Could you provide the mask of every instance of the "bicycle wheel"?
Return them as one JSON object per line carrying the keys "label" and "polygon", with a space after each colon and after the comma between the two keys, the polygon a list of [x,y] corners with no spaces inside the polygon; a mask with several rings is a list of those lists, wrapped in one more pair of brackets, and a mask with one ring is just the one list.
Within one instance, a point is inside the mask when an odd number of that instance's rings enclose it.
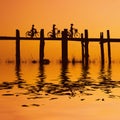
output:
{"label": "bicycle wheel", "polygon": [[37,38],[40,36],[38,31],[37,33],[35,33],[34,37]]}
{"label": "bicycle wheel", "polygon": [[31,36],[31,32],[29,31],[28,30],[25,34],[26,37],[30,37]]}
{"label": "bicycle wheel", "polygon": [[69,38],[73,38],[71,36],[71,32],[68,31],[67,36]]}
{"label": "bicycle wheel", "polygon": [[49,38],[52,38],[53,34],[52,36],[52,32],[48,32],[47,35]]}
{"label": "bicycle wheel", "polygon": [[79,34],[78,32],[74,34],[74,38],[80,38],[80,32]]}

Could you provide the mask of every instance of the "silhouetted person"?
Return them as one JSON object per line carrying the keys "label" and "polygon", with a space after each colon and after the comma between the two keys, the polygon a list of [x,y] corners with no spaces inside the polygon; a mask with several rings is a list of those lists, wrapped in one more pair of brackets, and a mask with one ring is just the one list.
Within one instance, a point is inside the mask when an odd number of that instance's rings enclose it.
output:
{"label": "silhouetted person", "polygon": [[53,24],[53,36],[51,37],[56,38],[56,30],[55,26],[57,25]]}
{"label": "silhouetted person", "polygon": [[70,27],[70,31],[71,35],[70,33],[70,38],[73,38],[73,28],[74,30],[73,25],[72,23]]}
{"label": "silhouetted person", "polygon": [[31,38],[33,38],[35,34],[36,32],[37,34],[37,31],[34,27],[34,25],[32,25],[31,32]]}

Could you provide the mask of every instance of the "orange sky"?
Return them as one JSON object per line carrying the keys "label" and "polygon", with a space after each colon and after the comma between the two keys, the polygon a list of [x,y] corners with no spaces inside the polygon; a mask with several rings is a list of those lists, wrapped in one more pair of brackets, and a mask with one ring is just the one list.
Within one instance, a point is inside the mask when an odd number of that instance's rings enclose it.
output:
{"label": "orange sky", "polygon": [[[63,30],[64,28],[68,28],[69,29],[71,23],[73,23],[75,28],[79,28],[78,29],[80,33],[84,31],[84,29],[88,29],[89,31],[89,37],[99,37],[100,32],[104,32],[105,33],[104,37],[106,37],[106,30],[110,28],[111,37],[120,37],[120,13],[119,15],[120,7],[120,0],[0,0],[0,35],[5,35],[14,36],[15,34],[15,30],[18,29],[20,30],[21,36],[25,36],[25,32],[31,29],[31,25],[34,24],[38,31],[39,30],[44,27],[46,33],[52,30],[52,24],[56,24],[58,29]],[[58,59],[60,58],[61,54],[60,43],[52,43],[50,44],[46,44],[45,55],[49,58],[49,57],[53,58],[58,55]],[[23,56],[24,59],[27,54],[28,56],[28,52],[32,46],[32,50],[30,54],[29,52],[29,56],[32,56],[34,59],[34,55],[38,56],[38,50],[39,44],[36,49],[34,43],[34,47],[32,43],[26,43],[25,45],[21,45],[21,50],[22,48],[23,53],[27,53]],[[79,44],[75,43],[77,45],[73,45],[73,43],[71,43],[71,49],[69,46],[69,51],[72,57],[77,56],[79,57],[81,53],[76,51],[80,51],[80,49]],[[9,58],[15,49],[13,43],[12,46],[7,41],[7,44],[1,45],[4,46],[8,45],[9,50],[5,47],[1,47],[0,51],[5,51]],[[97,42],[97,46],[90,47],[90,51],[93,53],[93,56],[98,56],[99,52],[100,51],[95,49],[99,47],[98,45],[99,45]],[[49,54],[50,49],[54,50],[54,54]],[[27,48],[25,52],[25,50],[26,46]],[[58,49],[57,52],[56,51],[55,53],[56,49]],[[119,47],[115,47],[116,49]],[[72,48],[76,48],[76,50],[74,49]],[[95,52],[96,55],[94,55]],[[52,46],[57,46],[55,47]],[[36,50],[37,52],[34,51]]]}
{"label": "orange sky", "polygon": [[120,30],[119,32],[120,26],[120,15],[119,13],[120,9],[119,4],[120,6],[120,1],[118,0],[0,0],[0,13],[1,17],[0,22],[1,20],[0,27],[0,35],[14,35],[15,33],[15,29],[17,28],[21,30],[21,34],[24,35],[25,31],[29,30],[30,29],[32,24],[34,23],[37,29],[44,28],[46,32],[51,30],[52,24],[55,23],[59,29],[68,28],[69,28],[70,23],[74,23],[75,27],[79,29],[80,32],[83,32],[84,29],[89,29],[90,33],[90,37],[99,36],[99,32],[104,31],[102,32],[106,32],[106,29],[110,29],[112,37],[120,37]]}

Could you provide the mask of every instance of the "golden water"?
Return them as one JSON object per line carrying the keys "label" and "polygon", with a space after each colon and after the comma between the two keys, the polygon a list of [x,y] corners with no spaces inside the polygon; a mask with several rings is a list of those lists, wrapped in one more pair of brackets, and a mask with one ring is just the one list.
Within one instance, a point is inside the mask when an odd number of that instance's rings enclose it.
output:
{"label": "golden water", "polygon": [[1,120],[49,120],[80,120],[78,119],[87,120],[120,120],[119,114],[120,106],[120,76],[119,72],[120,64],[118,63],[112,63],[110,67],[106,62],[104,66],[102,66],[97,62],[92,62],[86,67],[79,63],[74,64],[70,63],[64,66],[61,64],[56,62],[52,62],[48,65],[39,65],[39,63],[32,63],[31,61],[23,62],[20,66],[16,66],[14,62],[9,63],[7,62],[1,62],[0,65],[0,109],[0,116]]}

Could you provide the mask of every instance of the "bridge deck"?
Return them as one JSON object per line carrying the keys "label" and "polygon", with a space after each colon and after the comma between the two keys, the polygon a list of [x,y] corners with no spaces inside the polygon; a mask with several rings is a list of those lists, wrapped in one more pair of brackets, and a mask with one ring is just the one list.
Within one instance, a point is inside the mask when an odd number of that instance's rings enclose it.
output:
{"label": "bridge deck", "polygon": [[[0,40],[16,40],[16,37],[8,36],[0,36]],[[24,37],[20,37],[20,40],[40,40],[40,38],[36,38]],[[88,38],[88,41],[93,42],[99,42],[102,40],[99,38]],[[83,40],[84,42],[85,38],[81,39],[82,38],[68,38],[69,41],[79,41]],[[120,38],[110,38],[109,41],[112,42],[120,42]],[[44,40],[57,40],[58,41],[63,39],[61,38],[49,38],[45,37]],[[106,42],[109,40],[107,38],[103,38],[103,41]]]}

